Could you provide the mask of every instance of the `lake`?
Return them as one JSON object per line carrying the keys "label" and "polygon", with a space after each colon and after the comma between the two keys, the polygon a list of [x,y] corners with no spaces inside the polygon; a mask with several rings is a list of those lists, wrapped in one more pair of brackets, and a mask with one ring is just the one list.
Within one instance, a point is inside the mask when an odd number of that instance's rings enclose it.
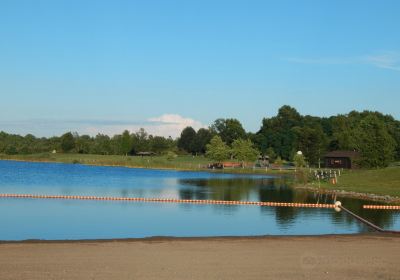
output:
{"label": "lake", "polygon": [[[371,230],[344,212],[338,213],[331,209],[316,209],[227,205],[205,205],[133,202],[28,199],[0,198],[0,240],[18,240],[35,239],[58,240],[129,238],[136,238],[156,236],[195,237],[214,236],[300,235],[346,234],[367,232]],[[288,186],[290,180],[284,177],[241,175],[201,172],[189,172],[111,167],[88,166],[76,164],[48,163],[35,163],[11,161],[0,161],[0,193],[42,194],[55,195],[79,195],[102,196],[226,200],[296,202],[309,203],[332,203],[333,199],[330,195],[320,195],[302,190],[295,190]],[[344,206],[385,229],[400,230],[400,212],[365,210],[361,206],[372,202],[346,198],[340,198]]]}

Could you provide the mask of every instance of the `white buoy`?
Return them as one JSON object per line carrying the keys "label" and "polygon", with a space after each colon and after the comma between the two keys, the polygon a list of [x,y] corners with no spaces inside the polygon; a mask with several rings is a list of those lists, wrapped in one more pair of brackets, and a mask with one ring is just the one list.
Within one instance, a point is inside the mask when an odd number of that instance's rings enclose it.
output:
{"label": "white buoy", "polygon": [[336,206],[334,207],[340,208],[341,204],[342,205],[340,201],[336,201],[334,205]]}

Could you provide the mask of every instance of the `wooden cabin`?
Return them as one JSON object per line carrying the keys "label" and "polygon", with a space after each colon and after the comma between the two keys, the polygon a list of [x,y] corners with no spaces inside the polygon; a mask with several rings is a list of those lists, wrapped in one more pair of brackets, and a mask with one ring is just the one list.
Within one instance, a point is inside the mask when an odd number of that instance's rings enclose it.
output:
{"label": "wooden cabin", "polygon": [[325,156],[325,168],[338,168],[353,169],[358,167],[357,163],[355,161],[360,158],[360,156],[359,152],[355,151],[334,151],[327,153]]}

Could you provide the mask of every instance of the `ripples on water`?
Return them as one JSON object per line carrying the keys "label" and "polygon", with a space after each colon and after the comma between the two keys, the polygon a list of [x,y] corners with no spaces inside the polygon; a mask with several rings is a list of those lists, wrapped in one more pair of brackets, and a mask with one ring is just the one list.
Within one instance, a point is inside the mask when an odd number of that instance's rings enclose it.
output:
{"label": "ripples on water", "polygon": [[[224,205],[203,205],[97,201],[49,200],[19,199],[0,199],[0,240],[42,239],[86,239],[161,236],[228,236],[251,235],[289,235],[355,233],[369,231],[366,227],[344,213],[337,213],[331,209],[314,209]],[[203,172],[186,172],[89,166],[51,163],[31,163],[7,161],[0,161],[0,193],[16,193],[140,197],[153,197],[191,199],[236,200],[296,202],[313,203],[331,203],[333,198],[329,196],[294,190],[288,186],[288,179],[280,177],[219,174]],[[400,229],[399,213],[385,211],[363,210],[364,201],[341,198],[345,206],[385,229]]]}

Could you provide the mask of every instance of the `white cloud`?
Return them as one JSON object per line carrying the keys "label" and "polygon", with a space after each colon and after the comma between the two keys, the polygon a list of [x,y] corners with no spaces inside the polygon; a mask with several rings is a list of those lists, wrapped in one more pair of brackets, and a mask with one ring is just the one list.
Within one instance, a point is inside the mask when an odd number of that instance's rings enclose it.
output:
{"label": "white cloud", "polygon": [[165,114],[158,117],[149,118],[144,122],[140,123],[111,125],[93,126],[87,127],[84,133],[87,133],[91,135],[94,135],[98,133],[102,133],[110,135],[120,134],[124,130],[128,130],[131,132],[136,132],[141,128],[145,129],[147,133],[158,136],[170,137],[174,138],[178,137],[182,131],[185,127],[190,126],[196,130],[207,127],[207,126],[198,121],[190,118],[186,118],[180,115],[176,114]]}
{"label": "white cloud", "polygon": [[149,122],[162,124],[165,125],[172,125],[182,127],[184,128],[188,126],[192,126],[195,130],[205,127],[202,123],[193,119],[189,118],[185,118],[180,115],[176,114],[164,114],[163,116],[148,119]]}
{"label": "white cloud", "polygon": [[158,117],[148,119],[148,123],[149,122],[145,128],[149,133],[156,135],[164,136],[166,137],[170,136],[174,138],[178,137],[183,129],[190,125],[196,130],[207,127],[199,121],[189,118],[182,117],[181,115],[175,114],[165,114]]}
{"label": "white cloud", "polygon": [[365,64],[380,68],[396,71],[400,71],[400,52],[394,51],[386,51],[369,55],[354,57],[340,58],[342,57],[309,58],[291,57],[283,59],[293,63],[306,64],[320,64],[331,65],[354,64]]}

